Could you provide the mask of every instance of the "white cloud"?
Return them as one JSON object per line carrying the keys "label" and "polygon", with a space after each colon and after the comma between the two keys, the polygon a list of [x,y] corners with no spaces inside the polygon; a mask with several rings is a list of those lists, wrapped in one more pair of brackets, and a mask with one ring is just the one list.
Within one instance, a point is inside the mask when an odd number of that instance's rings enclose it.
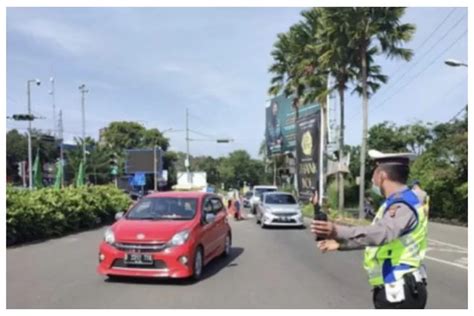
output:
{"label": "white cloud", "polygon": [[38,41],[48,43],[55,48],[59,47],[60,48],[68,53],[78,56],[91,51],[95,48],[94,35],[95,34],[87,32],[83,27],[77,27],[57,21],[41,19],[35,18],[37,19],[23,20],[19,23],[11,24],[12,29],[25,35],[33,37]]}

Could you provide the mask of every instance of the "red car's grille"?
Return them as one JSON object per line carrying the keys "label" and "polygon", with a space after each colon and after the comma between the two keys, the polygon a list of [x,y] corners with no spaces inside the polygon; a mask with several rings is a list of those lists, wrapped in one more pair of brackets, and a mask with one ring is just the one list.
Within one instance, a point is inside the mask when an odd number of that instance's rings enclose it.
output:
{"label": "red car's grille", "polygon": [[122,251],[137,252],[158,252],[163,250],[167,247],[165,243],[155,244],[147,244],[125,243],[115,243],[114,246],[118,249]]}
{"label": "red car's grille", "polygon": [[165,262],[161,260],[155,260],[152,265],[146,266],[148,265],[137,265],[125,264],[124,260],[122,259],[115,259],[112,265],[112,268],[119,268],[117,269],[124,268],[129,268],[148,269],[167,269],[167,266]]}

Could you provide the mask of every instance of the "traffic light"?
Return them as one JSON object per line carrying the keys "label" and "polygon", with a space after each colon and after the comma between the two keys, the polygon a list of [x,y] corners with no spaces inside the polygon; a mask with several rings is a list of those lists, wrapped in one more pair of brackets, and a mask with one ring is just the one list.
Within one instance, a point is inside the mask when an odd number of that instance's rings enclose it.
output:
{"label": "traffic light", "polygon": [[21,161],[22,162],[18,162],[18,176],[23,177],[24,165],[25,162]]}
{"label": "traffic light", "polygon": [[12,116],[13,120],[22,121],[33,121],[35,118],[33,114],[15,114]]}
{"label": "traffic light", "polygon": [[118,173],[118,156],[116,153],[112,153],[110,156],[110,158],[109,162],[111,175],[112,175],[116,176]]}

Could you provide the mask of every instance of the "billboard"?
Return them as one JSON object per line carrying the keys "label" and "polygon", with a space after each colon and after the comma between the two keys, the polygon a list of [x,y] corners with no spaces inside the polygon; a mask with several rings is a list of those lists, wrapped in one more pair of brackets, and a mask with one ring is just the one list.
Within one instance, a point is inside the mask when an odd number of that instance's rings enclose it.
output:
{"label": "billboard", "polygon": [[[295,110],[292,105],[294,99],[281,95],[270,100],[266,107],[266,123],[265,136],[268,155],[282,154],[288,151],[293,152],[296,148],[296,126],[295,122],[296,114]],[[319,105],[313,104],[307,104],[309,105],[304,105],[299,108],[299,118],[302,119],[311,116],[319,111]]]}
{"label": "billboard", "polygon": [[[153,174],[155,170],[154,165],[154,155],[153,148],[148,149],[135,149],[127,150],[126,158],[125,171],[126,174],[133,174],[138,173]],[[161,175],[162,168],[163,164],[162,157],[162,151],[158,147],[156,150],[156,161],[157,165],[156,167],[158,175]]]}
{"label": "billboard", "polygon": [[296,167],[297,171],[298,191],[302,199],[309,199],[311,195],[311,188],[318,188],[320,140],[320,112],[307,116],[298,120],[296,124],[296,141],[298,145],[296,149],[297,155],[297,160]]}

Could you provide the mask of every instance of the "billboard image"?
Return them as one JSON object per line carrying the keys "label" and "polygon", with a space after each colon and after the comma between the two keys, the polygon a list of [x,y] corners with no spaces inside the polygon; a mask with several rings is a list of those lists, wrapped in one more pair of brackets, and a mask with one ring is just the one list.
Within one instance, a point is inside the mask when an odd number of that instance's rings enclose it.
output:
{"label": "billboard image", "polygon": [[298,191],[302,199],[309,199],[311,195],[311,188],[317,188],[319,172],[318,168],[319,164],[320,136],[320,116],[319,112],[309,116],[299,119],[296,125],[296,140],[299,145],[296,147],[297,155],[297,161],[296,166],[298,177]]}
{"label": "billboard image", "polygon": [[[282,154],[289,151],[292,152],[296,149],[296,126],[295,121],[296,115],[295,110],[292,105],[294,99],[281,95],[270,100],[267,105],[265,115],[266,113],[266,123],[265,136],[268,155]],[[305,117],[311,116],[319,111],[319,105],[313,104],[304,105],[299,108],[299,118],[302,119]]]}
{"label": "billboard image", "polygon": [[[149,174],[153,174],[155,169],[154,162],[155,156],[152,148],[148,149],[135,149],[127,150],[127,156],[126,161],[125,170],[127,174],[142,173]],[[156,161],[157,165],[156,167],[158,174],[161,174],[161,170],[163,165],[162,156],[162,151],[157,148],[156,153]]]}

